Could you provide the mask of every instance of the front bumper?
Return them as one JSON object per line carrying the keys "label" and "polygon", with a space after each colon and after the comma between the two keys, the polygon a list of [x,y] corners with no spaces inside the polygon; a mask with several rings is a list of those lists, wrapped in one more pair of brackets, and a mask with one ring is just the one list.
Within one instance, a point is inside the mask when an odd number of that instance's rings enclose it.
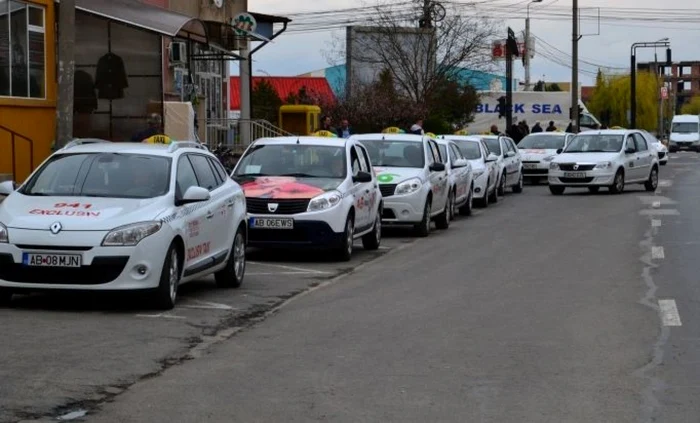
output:
{"label": "front bumper", "polygon": [[548,181],[549,185],[556,186],[574,187],[579,186],[609,186],[613,184],[615,175],[615,172],[609,169],[603,170],[594,170],[582,172],[575,172],[585,174],[585,177],[581,178],[573,178],[565,176],[565,174],[572,173],[559,170],[554,170],[550,169],[548,175]]}
{"label": "front bumper", "polygon": [[[42,231],[21,230],[10,228],[11,244],[0,244],[0,287],[25,290],[51,290],[116,291],[153,289],[158,286],[167,250],[172,239],[168,231],[164,229],[142,240],[138,245],[131,247],[105,247],[99,246],[107,232],[67,231],[55,236],[46,234]],[[23,265],[23,253],[56,254],[73,254],[82,256],[82,266],[78,268],[50,267],[36,267]]]}
{"label": "front bumper", "polygon": [[700,151],[700,141],[690,142],[675,142],[671,141],[668,146],[669,152],[686,151]]}
{"label": "front bumper", "polygon": [[425,203],[427,196],[423,188],[413,193],[405,195],[395,195],[385,196],[383,199],[382,223],[390,225],[415,224],[422,221],[425,207]]}
{"label": "front bumper", "polygon": [[523,170],[522,170],[524,178],[530,178],[547,179],[549,172],[549,162],[523,162]]}
{"label": "front bumper", "polygon": [[482,200],[487,194],[488,188],[488,173],[486,172],[474,179],[474,199]]}
{"label": "front bumper", "polygon": [[[249,222],[248,235],[248,245],[252,247],[284,248],[295,247],[317,248],[318,247],[331,247],[340,246],[344,240],[344,232],[334,232],[329,222],[314,220],[296,220],[295,218],[293,229],[265,229],[251,228]],[[272,217],[270,216],[260,216],[263,217]]]}

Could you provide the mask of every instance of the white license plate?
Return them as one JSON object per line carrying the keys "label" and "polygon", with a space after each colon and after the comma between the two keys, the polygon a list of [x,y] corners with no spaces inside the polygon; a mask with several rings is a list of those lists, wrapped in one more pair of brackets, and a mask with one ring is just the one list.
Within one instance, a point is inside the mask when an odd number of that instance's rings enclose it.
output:
{"label": "white license plate", "polygon": [[536,169],[538,165],[536,164],[523,164],[523,168],[526,169]]}
{"label": "white license plate", "polygon": [[586,178],[586,173],[584,172],[565,172],[564,175],[564,177],[569,178]]}
{"label": "white license plate", "polygon": [[262,229],[290,229],[290,230],[294,228],[294,222],[293,218],[269,218],[253,217],[250,221],[251,228]]}
{"label": "white license plate", "polygon": [[53,267],[74,268],[78,268],[82,266],[82,255],[56,254],[23,253],[23,257],[22,261],[24,266],[43,267]]}

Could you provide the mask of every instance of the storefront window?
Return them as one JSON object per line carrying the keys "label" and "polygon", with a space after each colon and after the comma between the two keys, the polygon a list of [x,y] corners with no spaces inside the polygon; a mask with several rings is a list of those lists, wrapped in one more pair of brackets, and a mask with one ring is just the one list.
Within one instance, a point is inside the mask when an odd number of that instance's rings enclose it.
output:
{"label": "storefront window", "polygon": [[45,12],[43,8],[35,6],[19,1],[0,0],[0,96],[7,96],[25,98],[45,98]]}

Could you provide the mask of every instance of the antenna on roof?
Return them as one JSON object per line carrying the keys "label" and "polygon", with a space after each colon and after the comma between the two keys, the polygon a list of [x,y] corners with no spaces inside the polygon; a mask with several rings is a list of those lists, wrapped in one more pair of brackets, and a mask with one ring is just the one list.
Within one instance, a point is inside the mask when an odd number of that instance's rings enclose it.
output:
{"label": "antenna on roof", "polygon": [[299,145],[300,143],[300,138],[297,138],[296,144]]}

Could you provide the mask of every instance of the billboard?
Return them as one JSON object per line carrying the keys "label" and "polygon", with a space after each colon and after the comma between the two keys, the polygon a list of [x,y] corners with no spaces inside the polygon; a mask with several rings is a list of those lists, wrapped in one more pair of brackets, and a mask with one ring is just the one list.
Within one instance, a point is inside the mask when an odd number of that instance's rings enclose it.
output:
{"label": "billboard", "polygon": [[[346,30],[346,80],[345,95],[350,97],[354,87],[371,84],[378,81],[382,71],[390,67],[397,75],[396,79],[419,84],[429,78],[431,67],[435,67],[436,55],[436,43],[434,30],[417,28],[386,27],[349,26]],[[403,90],[400,84],[396,84],[399,91]]]}
{"label": "billboard", "polygon": [[[491,54],[494,60],[506,60],[506,39],[501,40],[497,40],[492,43]],[[524,40],[517,40],[518,47],[519,57],[524,57],[526,48]],[[530,52],[530,58],[535,58],[535,42],[533,38],[531,38],[529,48]]]}

